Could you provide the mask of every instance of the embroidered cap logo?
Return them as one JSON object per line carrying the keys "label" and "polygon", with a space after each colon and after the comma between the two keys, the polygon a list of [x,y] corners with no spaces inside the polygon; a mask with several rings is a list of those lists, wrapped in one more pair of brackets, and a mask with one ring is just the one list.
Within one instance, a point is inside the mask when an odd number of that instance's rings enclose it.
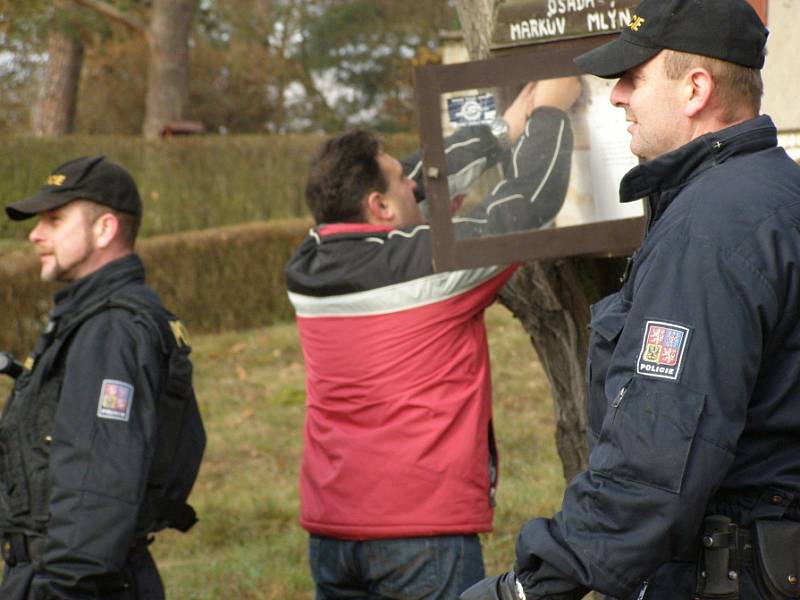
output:
{"label": "embroidered cap logo", "polygon": [[646,19],[634,14],[628,26],[632,30],[638,32],[639,30],[646,21]]}

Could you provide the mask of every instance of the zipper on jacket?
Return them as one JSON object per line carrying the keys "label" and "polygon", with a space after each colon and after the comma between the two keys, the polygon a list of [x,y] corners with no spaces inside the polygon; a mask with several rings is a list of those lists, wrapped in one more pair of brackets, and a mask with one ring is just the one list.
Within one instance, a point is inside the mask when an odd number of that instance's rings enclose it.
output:
{"label": "zipper on jacket", "polygon": [[616,397],[612,403],[612,408],[618,408],[621,403],[626,392],[631,382],[628,382],[621,388]]}
{"label": "zipper on jacket", "polygon": [[[646,238],[653,224],[653,212],[651,204],[651,197],[647,195],[642,201],[645,223],[644,229],[643,227],[639,248],[643,246]],[[627,257],[624,270],[619,280],[621,285],[625,284],[629,277],[634,263],[639,250],[637,249],[631,256]]]}
{"label": "zipper on jacket", "polygon": [[611,405],[612,410],[611,415],[610,424],[613,424],[616,420],[619,408],[622,402],[627,390],[630,385],[631,380],[628,380],[619,391],[616,396]]}
{"label": "zipper on jacket", "polygon": [[644,580],[640,589],[639,593],[637,597],[637,600],[644,600],[648,597],[648,593],[649,582],[648,580]]}
{"label": "zipper on jacket", "polygon": [[648,195],[645,199],[643,203],[643,210],[646,224],[645,225],[642,236],[642,243],[639,245],[643,245],[644,241],[648,234],[653,224],[654,217],[654,213],[652,195]]}

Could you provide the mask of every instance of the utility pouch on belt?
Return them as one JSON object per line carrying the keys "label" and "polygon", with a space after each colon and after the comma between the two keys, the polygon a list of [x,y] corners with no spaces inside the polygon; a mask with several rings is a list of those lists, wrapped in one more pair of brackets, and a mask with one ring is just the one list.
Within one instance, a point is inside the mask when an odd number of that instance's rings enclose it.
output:
{"label": "utility pouch on belt", "polygon": [[781,599],[800,599],[800,522],[784,520],[756,520],[754,523],[756,552],[758,569],[764,586],[771,594],[770,598]]}
{"label": "utility pouch on belt", "polygon": [[740,599],[739,576],[739,559],[737,551],[737,541],[738,529],[728,516],[716,515],[710,515],[705,518],[703,523],[701,564],[698,570],[697,591],[697,597],[702,599],[729,600],[736,600]]}

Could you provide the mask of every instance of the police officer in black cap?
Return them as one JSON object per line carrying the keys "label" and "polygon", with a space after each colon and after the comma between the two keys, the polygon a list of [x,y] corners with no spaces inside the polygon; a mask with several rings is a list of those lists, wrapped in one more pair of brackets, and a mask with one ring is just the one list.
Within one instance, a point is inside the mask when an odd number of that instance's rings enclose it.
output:
{"label": "police officer in black cap", "polygon": [[0,530],[5,568],[0,594],[2,600],[164,599],[163,586],[148,548],[152,533],[168,526],[187,531],[197,519],[186,501],[196,477],[206,439],[192,387],[189,349],[184,328],[144,282],[144,268],[133,248],[143,211],[138,190],[128,171],[100,156],[74,159],[54,169],[37,195],[5,207],[10,219],[39,218],[28,239],[35,245],[41,265],[41,279],[66,284],[57,292],[49,323],[26,362],[0,419]]}
{"label": "police officer in black cap", "polygon": [[619,38],[575,59],[584,70],[605,78],[619,78],[610,96],[613,104],[625,110],[633,153],[643,159],[620,183],[621,202],[645,197],[648,215],[646,235],[629,268],[621,290],[593,306],[588,364],[588,432],[591,451],[587,469],[568,484],[561,509],[552,519],[533,519],[524,525],[517,541],[515,571],[480,582],[461,596],[463,600],[581,599],[590,589],[626,600],[759,599],[800,598],[800,189],[800,169],[778,145],[776,128],[767,115],[759,116],[767,30],[746,0],[643,0]]}

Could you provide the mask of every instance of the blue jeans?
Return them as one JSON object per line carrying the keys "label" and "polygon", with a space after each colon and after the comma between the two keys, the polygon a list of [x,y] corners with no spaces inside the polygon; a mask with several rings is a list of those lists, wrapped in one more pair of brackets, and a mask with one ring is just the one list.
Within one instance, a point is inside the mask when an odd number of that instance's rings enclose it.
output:
{"label": "blue jeans", "polygon": [[316,588],[316,600],[354,599],[384,600],[455,600],[460,593],[485,576],[480,542],[477,535],[462,535],[351,541],[311,535],[309,545],[309,561]]}

